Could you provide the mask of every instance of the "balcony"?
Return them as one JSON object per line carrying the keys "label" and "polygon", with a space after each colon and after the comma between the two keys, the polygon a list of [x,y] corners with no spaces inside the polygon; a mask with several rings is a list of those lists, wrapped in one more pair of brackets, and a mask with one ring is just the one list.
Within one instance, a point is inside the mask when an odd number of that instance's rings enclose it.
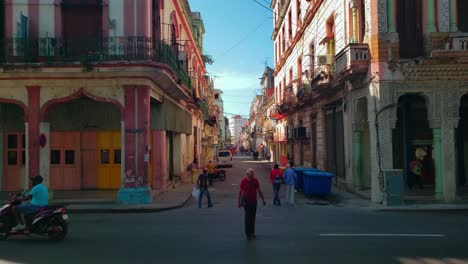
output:
{"label": "balcony", "polygon": [[283,110],[281,109],[281,105],[275,105],[272,110],[270,116],[270,118],[278,120],[283,118],[285,116]]}
{"label": "balcony", "polygon": [[368,44],[354,43],[350,43],[340,52],[335,56],[335,69],[334,82],[339,82],[347,80],[368,72],[368,70],[370,59],[369,47]]}
{"label": "balcony", "polygon": [[143,63],[154,62],[168,65],[177,76],[180,83],[184,84],[189,90],[192,90],[190,78],[186,68],[177,43],[171,46],[162,41],[150,38],[137,36],[131,37],[112,37],[97,39],[74,39],[44,38],[30,39],[18,38],[0,39],[0,66],[2,63],[4,68],[12,67],[16,65],[47,66],[81,65],[88,70],[92,70],[93,66],[98,64],[125,63]]}
{"label": "balcony", "polygon": [[331,80],[330,73],[331,73],[329,65],[322,65],[315,68],[314,71],[311,82],[311,87],[312,91],[317,90],[328,87],[331,85]]}
{"label": "balcony", "polygon": [[312,98],[313,94],[312,92],[312,88],[310,83],[303,83],[298,89],[297,96],[297,102],[300,104],[305,102]]}
{"label": "balcony", "polygon": [[432,51],[432,58],[451,58],[468,57],[468,33],[463,33],[457,32],[459,33],[451,33],[448,38],[445,39],[443,49],[435,50]]}

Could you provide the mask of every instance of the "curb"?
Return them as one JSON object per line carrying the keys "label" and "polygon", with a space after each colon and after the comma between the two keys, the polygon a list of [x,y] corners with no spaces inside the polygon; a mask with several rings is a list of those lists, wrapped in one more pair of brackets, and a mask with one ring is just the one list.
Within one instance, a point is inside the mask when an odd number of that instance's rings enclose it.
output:
{"label": "curb", "polygon": [[369,209],[373,211],[388,212],[444,212],[444,211],[448,212],[453,211],[451,212],[458,211],[468,211],[468,207],[456,207],[440,208],[428,207],[424,208],[418,207],[409,207],[405,208],[399,207],[395,208],[389,207],[385,208],[373,207],[369,207]]}
{"label": "curb", "polygon": [[71,209],[66,210],[71,214],[102,214],[125,213],[153,213],[173,210],[181,208],[185,206],[191,198],[192,196],[190,193],[189,195],[184,201],[184,202],[178,205],[165,207],[155,208],[144,208],[140,207],[130,208],[120,208],[116,207],[112,208],[89,208],[77,209],[79,208]]}

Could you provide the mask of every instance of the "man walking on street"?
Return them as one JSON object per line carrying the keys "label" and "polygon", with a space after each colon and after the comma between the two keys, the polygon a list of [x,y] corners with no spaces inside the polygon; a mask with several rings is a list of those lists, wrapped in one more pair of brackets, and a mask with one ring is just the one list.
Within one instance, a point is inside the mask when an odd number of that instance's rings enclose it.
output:
{"label": "man walking on street", "polygon": [[199,177],[197,181],[197,187],[199,188],[200,192],[198,199],[198,207],[201,208],[201,206],[203,195],[207,195],[206,196],[208,200],[208,208],[213,206],[211,202],[211,199],[208,188],[208,173],[207,175],[208,169],[204,167],[203,172]]}
{"label": "man walking on street", "polygon": [[281,206],[281,203],[279,197],[279,192],[281,184],[283,180],[283,176],[281,171],[279,169],[279,165],[277,164],[275,164],[273,169],[270,174],[270,179],[272,183],[274,192],[274,199],[273,204],[279,206]]}
{"label": "man walking on street", "polygon": [[295,184],[297,179],[297,175],[293,169],[294,167],[294,163],[290,162],[289,166],[284,172],[284,179],[286,187],[286,203],[291,205],[295,205]]}
{"label": "man walking on street", "polygon": [[238,207],[243,206],[245,211],[245,232],[248,240],[256,239],[255,232],[255,221],[257,205],[257,191],[263,201],[263,206],[267,205],[266,204],[263,193],[260,187],[259,182],[254,176],[254,172],[252,168],[248,168],[247,171],[247,176],[243,178],[240,184],[240,189],[238,197]]}

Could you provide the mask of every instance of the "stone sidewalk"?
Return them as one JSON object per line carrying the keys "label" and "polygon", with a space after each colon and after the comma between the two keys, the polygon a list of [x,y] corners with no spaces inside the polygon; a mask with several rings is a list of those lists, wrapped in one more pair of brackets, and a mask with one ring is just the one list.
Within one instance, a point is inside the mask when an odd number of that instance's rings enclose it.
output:
{"label": "stone sidewalk", "polygon": [[[171,187],[164,193],[154,195],[154,199],[152,204],[138,205],[126,205],[117,203],[114,194],[110,193],[97,197],[94,193],[89,197],[85,197],[90,195],[83,191],[84,197],[75,197],[66,199],[62,198],[52,199],[49,204],[65,204],[68,212],[72,214],[87,214],[110,213],[150,213],[171,210],[183,207],[191,198],[192,189],[194,185],[190,184],[183,184],[179,183]],[[7,197],[4,193],[0,200],[0,204],[5,204]]]}

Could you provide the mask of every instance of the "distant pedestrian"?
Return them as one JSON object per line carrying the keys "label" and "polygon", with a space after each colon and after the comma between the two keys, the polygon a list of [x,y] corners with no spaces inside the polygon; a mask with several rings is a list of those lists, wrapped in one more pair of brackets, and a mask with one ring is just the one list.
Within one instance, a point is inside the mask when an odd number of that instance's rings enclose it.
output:
{"label": "distant pedestrian", "polygon": [[208,208],[213,206],[211,200],[211,199],[208,188],[208,170],[209,169],[205,168],[203,169],[203,173],[199,175],[199,177],[197,181],[197,187],[199,188],[200,192],[198,199],[198,207],[201,208],[201,206],[203,195],[207,195],[206,196],[208,200]]}
{"label": "distant pedestrian", "polygon": [[192,184],[196,183],[195,182],[195,179],[196,175],[199,170],[198,160],[195,158],[191,164],[189,165],[189,169],[191,173],[192,180]]}
{"label": "distant pedestrian", "polygon": [[263,206],[267,205],[266,204],[263,193],[260,187],[259,181],[254,176],[254,172],[252,168],[248,168],[247,171],[247,176],[243,178],[240,184],[240,190],[238,196],[238,207],[244,207],[245,213],[245,233],[248,240],[255,239],[255,221],[257,205],[257,191],[263,201]]}
{"label": "distant pedestrian", "polygon": [[208,170],[209,184],[209,186],[212,186],[213,185],[213,181],[215,173],[215,166],[213,162],[211,161],[213,160],[209,160],[209,162],[207,166]]}
{"label": "distant pedestrian", "polygon": [[296,204],[295,203],[295,185],[297,180],[297,176],[293,168],[294,168],[294,163],[290,162],[289,166],[284,172],[283,177],[284,175],[284,180],[286,187],[286,203],[292,205]]}
{"label": "distant pedestrian", "polygon": [[270,174],[270,179],[272,183],[274,192],[274,199],[273,204],[279,206],[281,206],[280,198],[279,197],[279,193],[281,184],[283,181],[283,176],[281,170],[279,170],[279,165],[277,164],[275,164],[273,169]]}

